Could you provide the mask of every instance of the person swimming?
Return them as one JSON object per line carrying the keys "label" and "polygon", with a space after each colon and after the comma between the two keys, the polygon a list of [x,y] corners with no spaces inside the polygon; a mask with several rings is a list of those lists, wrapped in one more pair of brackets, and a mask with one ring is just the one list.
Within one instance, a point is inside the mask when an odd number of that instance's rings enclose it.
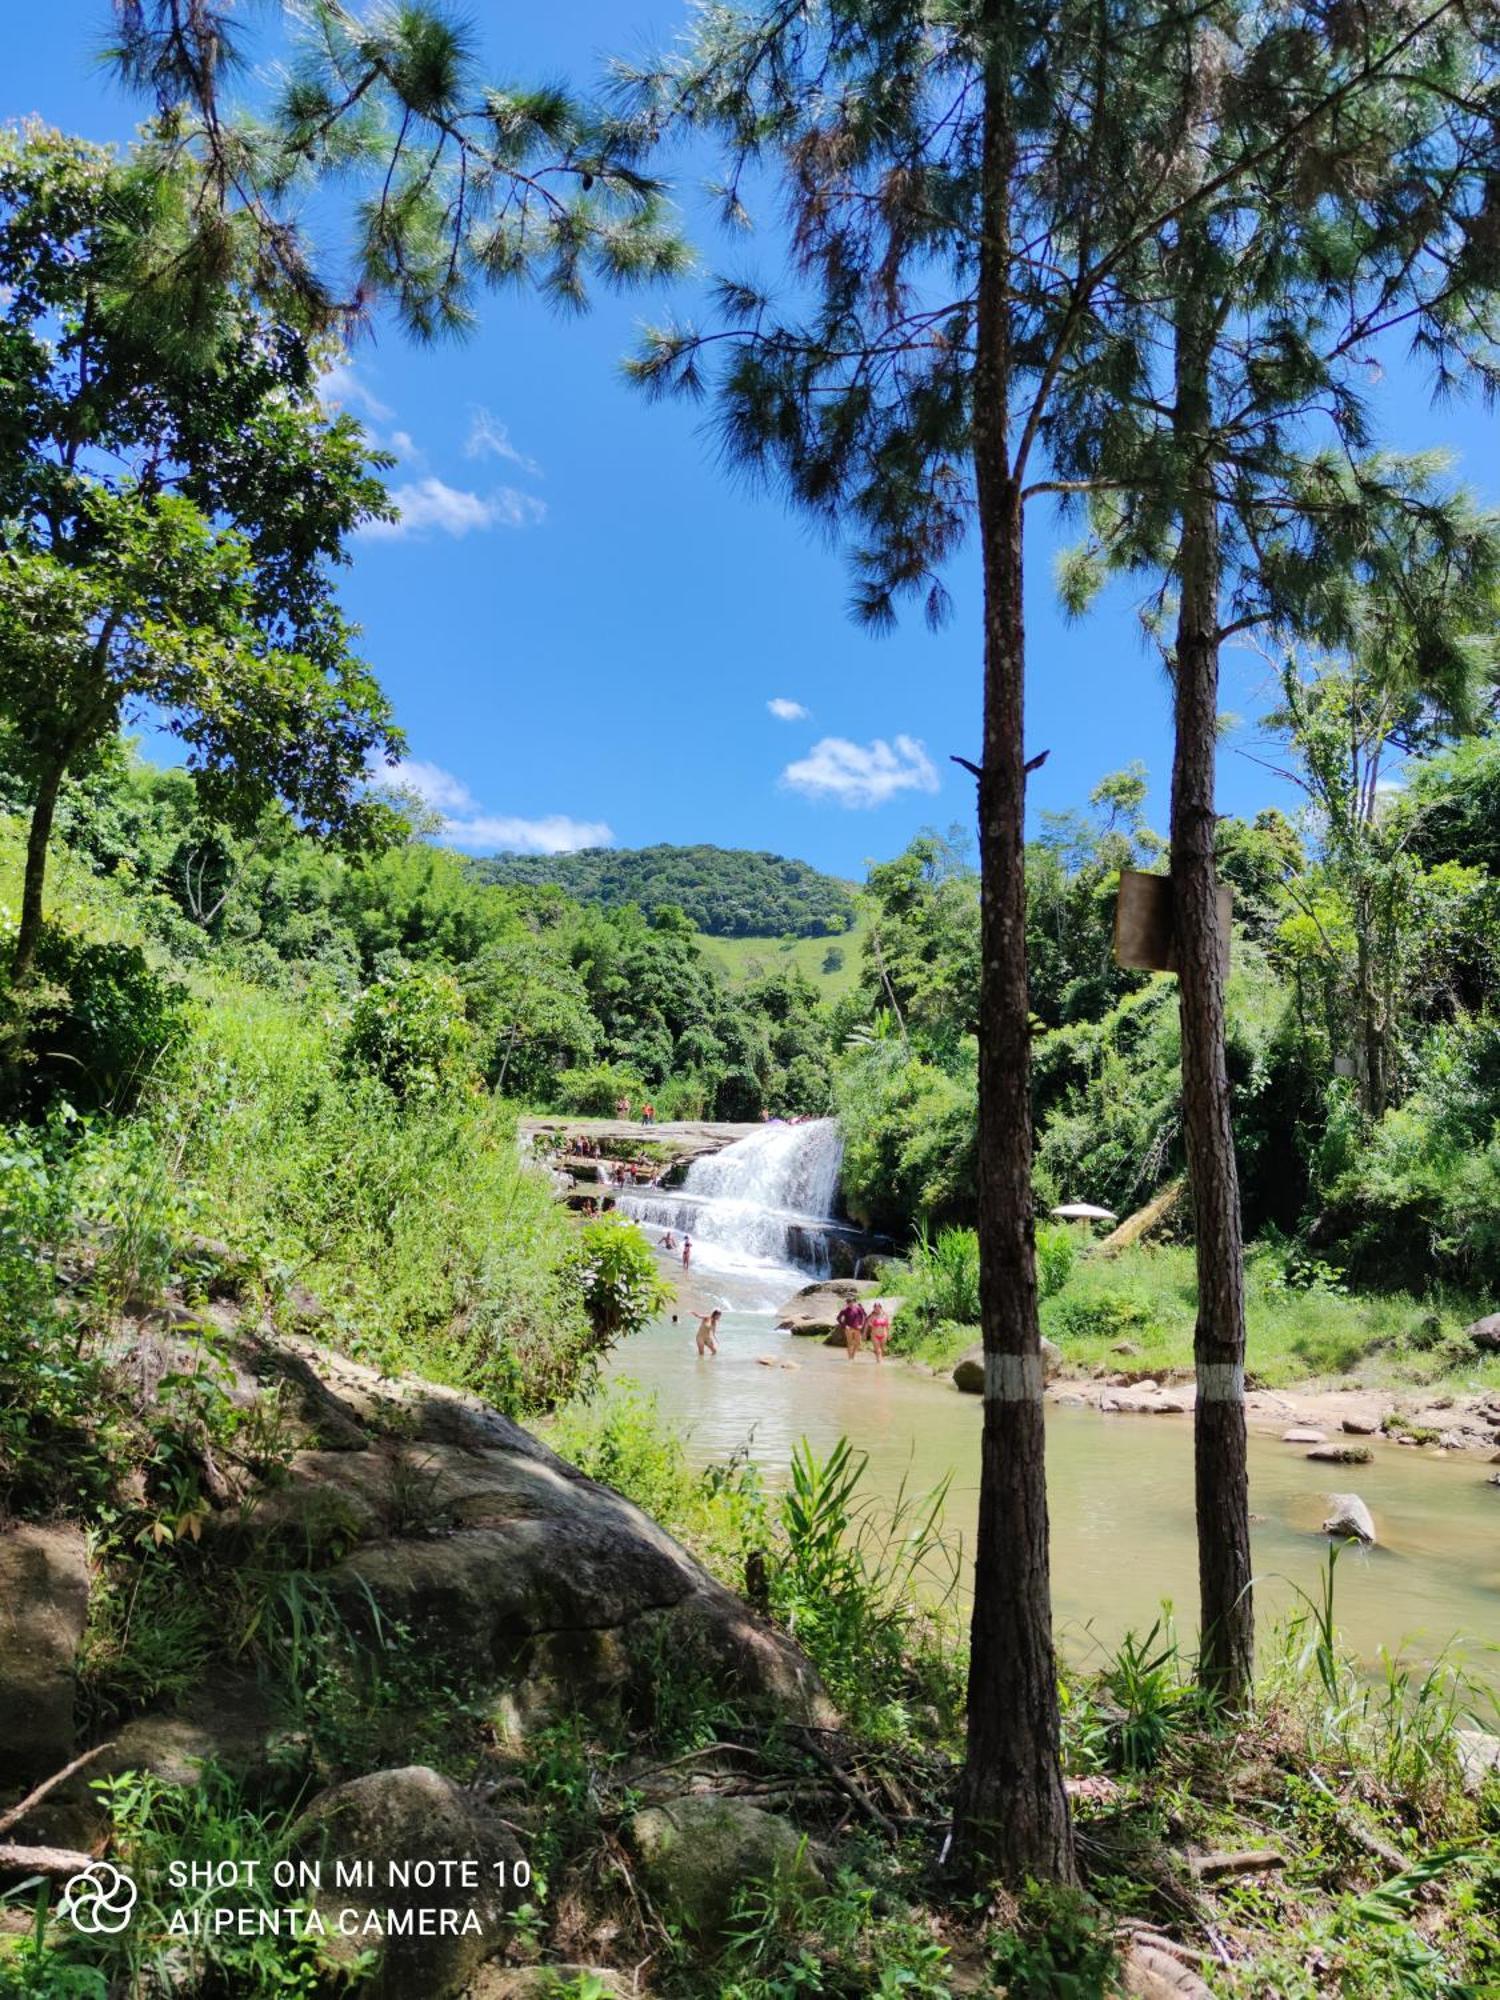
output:
{"label": "person swimming", "polygon": [[697,1315],[698,1327],[696,1338],[697,1353],[700,1357],[707,1353],[717,1354],[718,1350],[716,1335],[722,1309],[716,1308],[706,1315]]}

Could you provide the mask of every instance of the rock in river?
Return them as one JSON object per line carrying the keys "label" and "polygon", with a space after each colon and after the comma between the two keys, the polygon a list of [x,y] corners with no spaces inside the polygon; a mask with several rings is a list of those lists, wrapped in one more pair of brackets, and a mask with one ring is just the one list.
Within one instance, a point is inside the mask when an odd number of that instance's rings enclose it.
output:
{"label": "rock in river", "polygon": [[1323,1532],[1336,1537],[1356,1539],[1365,1544],[1374,1545],[1377,1541],[1375,1522],[1366,1504],[1357,1494],[1336,1493],[1328,1495],[1330,1513],[1321,1526]]}
{"label": "rock in river", "polygon": [[[952,1380],[959,1391],[982,1395],[984,1387],[984,1351],[982,1345],[976,1345],[965,1352],[952,1371]],[[1043,1337],[1041,1343],[1044,1381],[1051,1381],[1060,1371],[1063,1358],[1061,1350],[1051,1341]]]}

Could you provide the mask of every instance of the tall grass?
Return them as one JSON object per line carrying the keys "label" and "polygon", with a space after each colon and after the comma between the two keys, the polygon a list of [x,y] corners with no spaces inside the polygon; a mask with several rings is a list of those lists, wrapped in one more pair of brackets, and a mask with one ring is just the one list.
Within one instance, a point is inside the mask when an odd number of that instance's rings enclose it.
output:
{"label": "tall grass", "polygon": [[494,1100],[457,1093],[402,1104],[374,1078],[345,1075],[337,1062],[337,1016],[290,1005],[258,989],[223,980],[200,1010],[191,1041],[151,1112],[181,1178],[203,1192],[207,1225],[255,1261],[277,1296],[306,1285],[329,1311],[328,1330],[340,1343],[394,1371],[417,1372],[474,1387],[517,1413],[551,1406],[575,1388],[597,1345],[584,1313],[575,1241],[544,1180],[522,1168],[512,1112]]}
{"label": "tall grass", "polygon": [[[1500,1387],[1500,1358],[1477,1354],[1461,1330],[1480,1310],[1478,1302],[1442,1295],[1421,1299],[1405,1294],[1353,1294],[1342,1287],[1337,1273],[1299,1260],[1278,1243],[1265,1243],[1251,1250],[1246,1265],[1249,1366],[1256,1381],[1270,1388],[1311,1379],[1355,1377],[1372,1385],[1406,1383]],[[1043,1327],[1073,1366],[1117,1365],[1116,1347],[1128,1341],[1152,1368],[1191,1368],[1196,1296],[1193,1252],[1183,1245],[1143,1245],[1115,1257],[1081,1256],[1063,1288],[1043,1304]]]}

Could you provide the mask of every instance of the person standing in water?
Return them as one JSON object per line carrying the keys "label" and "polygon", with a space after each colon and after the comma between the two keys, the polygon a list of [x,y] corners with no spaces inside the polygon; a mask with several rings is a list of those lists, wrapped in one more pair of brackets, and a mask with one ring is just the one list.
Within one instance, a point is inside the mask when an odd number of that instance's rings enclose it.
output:
{"label": "person standing in water", "polygon": [[847,1357],[851,1362],[856,1356],[862,1343],[866,1320],[865,1309],[857,1298],[847,1302],[837,1316],[836,1324],[844,1331]]}
{"label": "person standing in water", "polygon": [[722,1309],[715,1308],[708,1315],[697,1315],[698,1327],[696,1338],[697,1353],[701,1358],[705,1353],[717,1354],[718,1350],[716,1335]]}
{"label": "person standing in water", "polygon": [[690,1268],[692,1249],[692,1240],[690,1236],[685,1235],[682,1244],[682,1265],[685,1271]]}
{"label": "person standing in water", "polygon": [[865,1329],[869,1336],[877,1365],[882,1362],[890,1331],[890,1319],[881,1300],[874,1300],[869,1310]]}

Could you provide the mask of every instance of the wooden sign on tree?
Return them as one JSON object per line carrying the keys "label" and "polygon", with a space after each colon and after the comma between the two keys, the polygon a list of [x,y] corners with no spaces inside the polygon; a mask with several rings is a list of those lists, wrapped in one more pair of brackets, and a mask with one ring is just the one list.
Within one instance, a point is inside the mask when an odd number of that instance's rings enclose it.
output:
{"label": "wooden sign on tree", "polygon": [[[1114,947],[1116,961],[1122,968],[1174,972],[1179,969],[1178,944],[1173,905],[1173,885],[1170,876],[1122,869],[1117,900]],[[1233,889],[1220,883],[1217,893],[1222,974],[1228,976]]]}

